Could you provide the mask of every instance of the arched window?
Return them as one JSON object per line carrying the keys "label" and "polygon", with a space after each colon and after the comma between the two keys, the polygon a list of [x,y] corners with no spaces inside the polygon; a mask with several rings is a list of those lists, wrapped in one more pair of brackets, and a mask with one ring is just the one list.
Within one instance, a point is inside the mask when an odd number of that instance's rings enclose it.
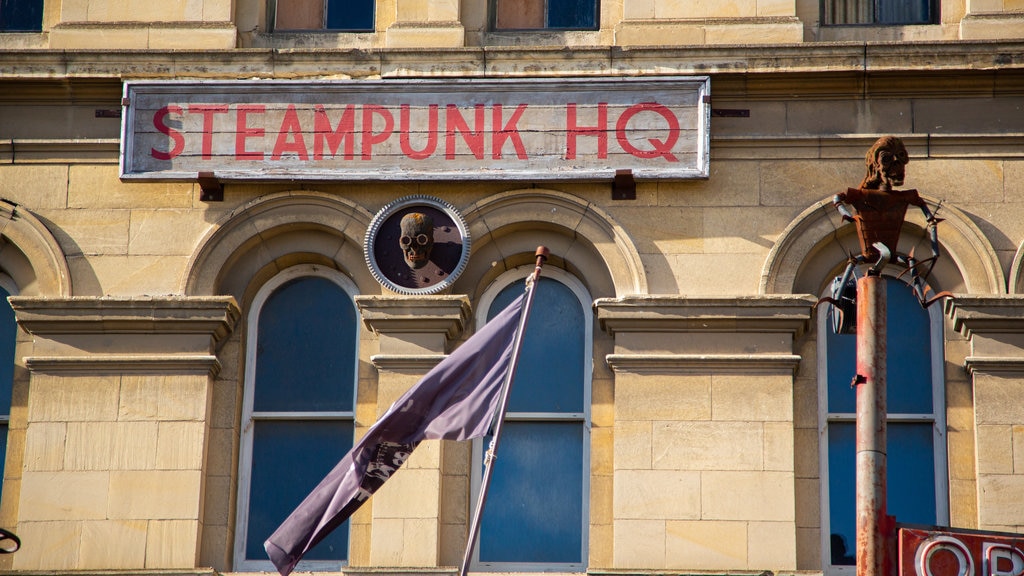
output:
{"label": "arched window", "polygon": [[[947,477],[942,322],[940,306],[923,309],[906,283],[894,278],[886,278],[887,308],[887,509],[897,522],[932,525],[948,525],[948,482]],[[826,574],[854,574],[856,559],[856,390],[850,385],[856,371],[856,334],[834,334],[827,315],[822,313],[818,322],[819,376],[819,426],[822,503],[822,560]]]}
{"label": "arched window", "polygon": [[[559,269],[546,269],[538,283],[515,379],[474,556],[474,569],[485,571],[584,571],[587,557],[589,478],[589,446],[592,358],[592,322],[591,299],[579,281]],[[521,293],[532,267],[524,267],[502,275],[482,297],[480,307],[489,320]],[[490,436],[474,444],[473,492],[478,495],[483,466],[483,451],[490,441]]]}
{"label": "arched window", "polygon": [[[234,570],[274,570],[263,548],[263,542],[351,448],[353,443],[359,319],[352,296],[357,291],[351,281],[335,271],[313,266],[299,266],[278,274],[258,292],[248,316],[246,363],[234,562]],[[338,570],[348,559],[348,523],[333,532],[307,555],[297,570]]]}

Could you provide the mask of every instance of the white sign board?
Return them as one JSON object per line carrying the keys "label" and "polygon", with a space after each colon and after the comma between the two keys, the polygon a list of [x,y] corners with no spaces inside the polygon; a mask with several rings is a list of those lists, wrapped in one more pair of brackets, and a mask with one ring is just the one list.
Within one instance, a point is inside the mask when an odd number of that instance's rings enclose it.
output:
{"label": "white sign board", "polygon": [[127,180],[196,180],[198,173],[212,173],[218,180],[291,180],[544,179],[611,179],[617,170],[630,169],[636,179],[680,179],[708,177],[709,79],[705,77],[652,77],[603,79],[480,79],[312,81],[219,81],[125,82],[122,122],[121,178]]}

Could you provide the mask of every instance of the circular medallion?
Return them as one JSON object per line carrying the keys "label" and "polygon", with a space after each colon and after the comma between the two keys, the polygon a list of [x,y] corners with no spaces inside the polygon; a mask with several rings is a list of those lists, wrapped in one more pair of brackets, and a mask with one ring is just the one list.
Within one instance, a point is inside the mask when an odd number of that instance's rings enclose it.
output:
{"label": "circular medallion", "polygon": [[364,243],[364,256],[371,272],[381,285],[399,294],[434,294],[448,288],[467,266],[470,250],[470,238],[467,226],[453,205],[431,196],[415,195],[398,199],[384,206],[372,219]]}

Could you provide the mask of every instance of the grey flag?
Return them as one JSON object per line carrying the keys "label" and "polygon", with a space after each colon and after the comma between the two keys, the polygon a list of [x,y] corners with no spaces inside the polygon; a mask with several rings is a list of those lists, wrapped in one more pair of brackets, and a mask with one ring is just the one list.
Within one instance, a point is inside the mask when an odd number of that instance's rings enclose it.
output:
{"label": "grey flag", "polygon": [[393,404],[265,542],[264,547],[281,576],[288,576],[305,553],[346,520],[402,465],[419,442],[425,439],[465,440],[485,436],[491,426],[512,355],[515,336],[526,294],[520,296],[475,334],[425,375],[422,379]]}

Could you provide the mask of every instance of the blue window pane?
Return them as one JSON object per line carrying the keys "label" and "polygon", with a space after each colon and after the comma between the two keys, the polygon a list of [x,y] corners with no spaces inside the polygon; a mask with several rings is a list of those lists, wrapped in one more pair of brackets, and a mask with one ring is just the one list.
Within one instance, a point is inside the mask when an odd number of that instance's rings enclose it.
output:
{"label": "blue window pane", "polygon": [[0,0],[0,31],[11,32],[37,32],[42,30],[43,0]]}
{"label": "blue window pane", "polygon": [[933,525],[937,523],[933,424],[929,423],[889,423],[887,431],[887,498],[889,514],[895,516],[899,522]]}
{"label": "blue window pane", "polygon": [[877,0],[876,22],[880,24],[912,24],[927,23],[931,21],[931,0]]}
{"label": "blue window pane", "polygon": [[[479,557],[482,562],[582,563],[583,424],[579,422],[565,423],[508,421],[504,426],[487,501],[482,518],[479,545]],[[487,446],[491,438],[484,438]]]}
{"label": "blue window pane", "polygon": [[372,31],[374,27],[374,20],[375,0],[328,0],[326,28],[332,30],[357,31]]}
{"label": "blue window pane", "polygon": [[[586,363],[583,357],[585,349],[584,312],[578,298],[566,285],[550,278],[542,278],[537,286],[510,399],[509,412],[583,412],[585,369]],[[490,308],[490,320],[523,291],[523,284],[516,282],[501,291]]]}
{"label": "blue window pane", "polygon": [[305,277],[285,283],[269,297],[260,312],[257,342],[254,411],[352,411],[354,398],[355,354],[358,322],[352,300],[341,287],[327,279],[316,277]]}
{"label": "blue window pane", "polygon": [[[266,559],[263,542],[351,448],[353,443],[353,422],[347,421],[256,421],[254,426],[248,526],[245,555],[247,559]],[[345,522],[305,556],[306,560],[346,560],[349,524]]]}
{"label": "blue window pane", "polygon": [[[11,400],[13,380],[17,325],[13,310],[7,300],[10,295],[6,290],[0,287],[0,339],[0,414],[9,416],[11,409]],[[0,472],[4,463],[0,460]]]}
{"label": "blue window pane", "polygon": [[831,547],[831,564],[836,565],[854,565],[856,544],[856,495],[855,491],[856,473],[856,431],[854,423],[831,423],[828,428],[828,444],[829,504]]}
{"label": "blue window pane", "polygon": [[548,0],[548,11],[547,16],[549,28],[558,29],[574,29],[597,28],[596,15],[596,0]]}
{"label": "blue window pane", "polygon": [[[886,279],[887,297],[887,412],[892,413],[908,413],[931,414],[933,405],[931,360],[930,323],[928,312],[922,308],[911,290],[906,284],[894,279]],[[830,328],[826,328],[826,342],[828,357],[828,410],[832,413],[856,413],[856,390],[849,385],[856,372],[856,334],[834,334]]]}
{"label": "blue window pane", "polygon": [[[932,423],[888,423],[887,428],[887,510],[898,522],[934,525],[937,521],[933,427]],[[832,565],[855,565],[856,523],[856,428],[855,423],[831,423],[828,429],[828,441],[829,503]]]}

